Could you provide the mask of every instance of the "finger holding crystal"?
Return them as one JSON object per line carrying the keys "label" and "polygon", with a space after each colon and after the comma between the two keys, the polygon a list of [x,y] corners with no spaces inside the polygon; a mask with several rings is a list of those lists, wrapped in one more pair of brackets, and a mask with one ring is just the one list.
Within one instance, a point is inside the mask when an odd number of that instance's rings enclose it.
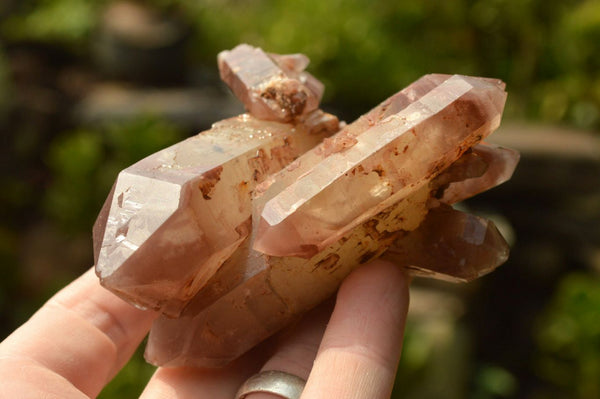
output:
{"label": "finger holding crystal", "polygon": [[358,269],[344,281],[337,296],[336,306],[326,330],[302,396],[309,399],[348,398],[365,399],[390,397],[400,356],[408,306],[408,279],[401,269],[390,263],[378,260]]}

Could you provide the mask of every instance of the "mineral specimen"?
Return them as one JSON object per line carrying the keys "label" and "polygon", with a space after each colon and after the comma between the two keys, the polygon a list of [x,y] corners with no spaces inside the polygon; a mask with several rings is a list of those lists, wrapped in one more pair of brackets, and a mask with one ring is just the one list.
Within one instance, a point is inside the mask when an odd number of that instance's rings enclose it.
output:
{"label": "mineral specimen", "polygon": [[414,274],[465,282],[490,271],[506,260],[509,248],[491,221],[453,210],[450,205],[508,180],[518,161],[517,152],[479,142],[498,127],[506,96],[503,83],[493,79],[435,74],[424,76],[332,136],[338,129],[338,119],[317,108],[324,87],[304,70],[309,62],[306,56],[269,54],[245,44],[218,55],[221,76],[251,113],[216,123],[212,129],[146,158],[121,173],[94,227],[96,271],[107,288],[138,306],[154,308],[164,313],[152,325],[145,358],[153,364],[165,366],[218,366],[226,364],[334,293],[345,276],[358,266],[382,255]]}

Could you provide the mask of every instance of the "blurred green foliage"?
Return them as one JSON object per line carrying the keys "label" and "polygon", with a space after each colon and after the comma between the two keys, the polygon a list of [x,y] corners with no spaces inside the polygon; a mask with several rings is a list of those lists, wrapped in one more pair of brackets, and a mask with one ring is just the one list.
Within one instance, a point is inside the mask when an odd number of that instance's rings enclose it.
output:
{"label": "blurred green foliage", "polygon": [[100,13],[102,5],[106,4],[106,1],[66,0],[25,0],[20,3],[17,12],[12,14],[1,23],[0,32],[10,41],[37,41],[83,48],[97,22],[97,18]]}
{"label": "blurred green foliage", "polygon": [[[422,75],[431,72],[474,74],[500,78],[506,81],[511,95],[507,109],[508,115],[540,119],[551,122],[566,122],[579,127],[592,128],[600,126],[600,2],[593,0],[546,1],[542,0],[460,0],[430,1],[410,0],[399,2],[360,0],[341,1],[299,0],[259,0],[244,2],[233,0],[186,1],[180,0],[151,0],[146,2],[163,12],[176,13],[193,29],[191,57],[213,66],[216,53],[242,42],[248,42],[274,52],[303,52],[312,59],[311,70],[325,81],[327,99],[332,100],[353,116]],[[74,48],[88,48],[106,0],[23,0],[16,12],[0,24],[0,30],[8,40],[34,40],[67,44]]]}
{"label": "blurred green foliage", "polygon": [[518,393],[518,383],[515,377],[506,369],[498,366],[490,365],[484,365],[479,369],[475,380],[476,386],[472,395],[472,399],[487,399],[513,397]]}
{"label": "blurred green foliage", "polygon": [[538,348],[537,363],[537,370],[540,376],[552,384],[555,388],[553,397],[599,398],[600,392],[600,279],[586,274],[579,273],[566,276],[561,282],[555,294],[553,301],[548,307],[540,320],[536,336]]}
{"label": "blurred green foliage", "polygon": [[465,353],[469,346],[468,335],[465,328],[452,317],[445,316],[439,317],[430,317],[409,312],[403,343],[402,356],[399,366],[394,388],[393,397],[419,399],[435,398],[456,399],[464,398],[466,383],[469,377],[470,369]]}
{"label": "blurred green foliage", "polygon": [[[434,72],[473,74],[497,77],[506,81],[511,95],[508,112],[514,116],[540,118],[551,121],[567,121],[581,127],[598,127],[600,122],[600,39],[600,7],[597,1],[489,0],[408,1],[398,2],[360,0],[346,1],[326,1],[305,0],[292,2],[280,0],[246,2],[230,1],[190,2],[187,6],[199,31],[197,43],[199,53],[212,54],[241,42],[250,42],[278,52],[303,52],[311,57],[314,72],[325,79],[329,98],[341,99],[346,107],[358,107],[376,102],[425,73]],[[558,111],[554,103],[561,103]]]}

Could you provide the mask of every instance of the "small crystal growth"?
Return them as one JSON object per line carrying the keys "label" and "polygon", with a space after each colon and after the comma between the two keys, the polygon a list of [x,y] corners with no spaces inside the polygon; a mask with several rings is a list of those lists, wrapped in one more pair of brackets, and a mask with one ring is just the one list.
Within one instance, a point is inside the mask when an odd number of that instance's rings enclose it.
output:
{"label": "small crystal growth", "polygon": [[262,49],[243,44],[231,50],[221,52],[218,56],[218,62],[221,78],[244,104],[249,112],[259,119],[286,122],[292,121],[317,109],[324,90],[324,85],[304,70],[310,61],[303,54],[285,55],[266,54]]}
{"label": "small crystal growth", "polygon": [[473,280],[491,271],[503,263],[508,259],[509,249],[508,245],[493,223],[486,219],[455,210],[445,204],[430,210],[426,218],[416,230],[405,233],[390,246],[383,257],[409,269],[415,275],[430,277],[457,282],[465,282]]}

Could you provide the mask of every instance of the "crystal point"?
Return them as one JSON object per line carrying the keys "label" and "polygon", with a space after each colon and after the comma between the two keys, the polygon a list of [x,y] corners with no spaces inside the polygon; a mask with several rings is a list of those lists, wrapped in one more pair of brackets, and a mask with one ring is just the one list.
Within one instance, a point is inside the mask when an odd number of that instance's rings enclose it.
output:
{"label": "crystal point", "polygon": [[509,252],[508,245],[493,223],[483,218],[455,210],[448,206],[443,205],[429,211],[428,215],[420,226],[416,230],[405,233],[393,243],[383,257],[409,269],[415,275],[430,277],[458,282],[470,281],[490,272],[507,260]]}
{"label": "crystal point", "polygon": [[160,310],[170,315],[177,315],[185,304],[233,252],[251,231],[251,195],[255,187],[266,175],[276,172],[321,140],[324,134],[307,134],[305,126],[260,121],[247,114],[216,123],[212,129],[152,155],[121,172],[107,203],[110,209],[105,205],[96,223],[96,271],[105,286],[136,305]]}
{"label": "crystal point", "polygon": [[520,157],[518,151],[492,144],[480,144],[473,147],[473,152],[480,160],[486,164],[486,171],[480,175],[453,182],[444,190],[442,202],[450,204],[458,202],[468,198],[508,181],[511,177],[519,161]]}

